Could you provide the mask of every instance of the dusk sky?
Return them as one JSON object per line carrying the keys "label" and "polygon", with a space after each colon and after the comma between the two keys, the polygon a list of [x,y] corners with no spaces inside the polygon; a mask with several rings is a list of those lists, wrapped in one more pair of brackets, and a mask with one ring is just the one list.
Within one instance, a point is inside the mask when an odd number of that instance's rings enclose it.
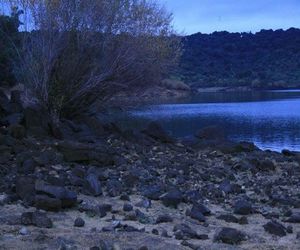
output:
{"label": "dusk sky", "polygon": [[188,34],[199,32],[206,33],[210,33],[214,31],[221,31],[225,30],[233,32],[250,31],[255,32],[264,29],[287,29],[291,27],[300,28],[300,0],[157,0],[166,5],[168,10],[172,11],[174,15],[174,22],[175,28]]}

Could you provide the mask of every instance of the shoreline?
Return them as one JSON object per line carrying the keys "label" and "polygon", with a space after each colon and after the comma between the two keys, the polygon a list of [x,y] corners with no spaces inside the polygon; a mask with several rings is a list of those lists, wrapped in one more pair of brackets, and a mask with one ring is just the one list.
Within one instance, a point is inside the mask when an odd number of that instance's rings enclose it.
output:
{"label": "shoreline", "polygon": [[124,130],[112,123],[104,123],[92,115],[83,116],[74,121],[63,120],[57,130],[50,130],[47,115],[39,109],[31,107],[25,108],[9,101],[14,108],[19,107],[18,114],[22,114],[22,119],[14,115],[14,120],[7,119],[8,124],[1,127],[0,134],[0,210],[0,249],[7,249],[123,249],[172,249],[176,250],[201,249],[297,249],[300,241],[300,154],[286,150],[281,153],[260,150],[254,144],[243,142],[237,143],[229,142],[220,137],[211,137],[203,131],[194,142],[178,140],[172,137],[156,123],[151,123],[141,131],[133,130]]}

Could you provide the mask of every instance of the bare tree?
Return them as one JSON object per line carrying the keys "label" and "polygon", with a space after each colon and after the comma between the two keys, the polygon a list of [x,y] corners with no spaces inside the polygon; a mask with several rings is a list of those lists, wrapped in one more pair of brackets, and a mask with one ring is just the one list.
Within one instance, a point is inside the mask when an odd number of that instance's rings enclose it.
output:
{"label": "bare tree", "polygon": [[19,74],[20,81],[24,83],[34,98],[48,110],[55,122],[62,116],[72,116],[85,111],[98,100],[103,101],[112,94],[122,89],[159,82],[161,76],[177,59],[180,49],[179,43],[174,34],[171,23],[173,17],[165,9],[154,2],[146,0],[16,0],[11,2],[24,10],[23,47],[20,53]]}

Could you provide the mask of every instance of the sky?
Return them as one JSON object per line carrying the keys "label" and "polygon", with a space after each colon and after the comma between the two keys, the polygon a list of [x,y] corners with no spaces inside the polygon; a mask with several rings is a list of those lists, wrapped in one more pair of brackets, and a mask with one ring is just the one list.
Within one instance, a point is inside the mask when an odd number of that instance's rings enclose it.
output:
{"label": "sky", "polygon": [[169,11],[173,12],[174,18],[174,26],[178,31],[186,34],[190,34],[199,32],[204,33],[211,33],[215,31],[246,32],[256,32],[262,29],[287,29],[291,27],[300,28],[300,0],[156,0],[165,5]]}

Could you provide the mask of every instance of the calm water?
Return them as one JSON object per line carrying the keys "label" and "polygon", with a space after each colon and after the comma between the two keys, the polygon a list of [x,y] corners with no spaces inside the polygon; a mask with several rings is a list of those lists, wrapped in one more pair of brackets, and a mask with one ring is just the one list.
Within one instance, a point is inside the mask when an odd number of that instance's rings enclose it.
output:
{"label": "calm water", "polygon": [[207,126],[216,125],[222,127],[227,136],[231,139],[237,141],[249,141],[253,142],[262,149],[269,149],[279,151],[286,149],[300,151],[300,89],[293,91],[282,91],[230,93],[204,93],[176,103],[171,103],[155,105],[146,105],[131,109],[119,116],[118,120],[125,126],[140,128],[150,121],[157,121],[166,129],[175,136],[180,137],[190,136],[200,129]]}

